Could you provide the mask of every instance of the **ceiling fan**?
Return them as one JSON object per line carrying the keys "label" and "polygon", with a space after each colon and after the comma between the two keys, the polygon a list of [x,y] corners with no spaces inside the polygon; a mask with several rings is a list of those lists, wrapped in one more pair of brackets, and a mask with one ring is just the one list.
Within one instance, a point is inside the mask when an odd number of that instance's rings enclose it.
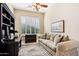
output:
{"label": "ceiling fan", "polygon": [[43,7],[43,8],[47,8],[49,6],[47,4],[39,3],[32,3],[32,7],[33,7],[37,10],[35,11],[39,11],[39,9]]}
{"label": "ceiling fan", "polygon": [[49,6],[47,4],[43,3],[32,3],[30,7],[31,7],[37,11],[39,11],[39,9],[43,8],[47,8]]}

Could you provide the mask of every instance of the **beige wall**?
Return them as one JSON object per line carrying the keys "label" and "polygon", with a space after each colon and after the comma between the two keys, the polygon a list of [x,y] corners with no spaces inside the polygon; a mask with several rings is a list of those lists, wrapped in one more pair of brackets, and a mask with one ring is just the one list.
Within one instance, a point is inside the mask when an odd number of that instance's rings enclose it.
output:
{"label": "beige wall", "polygon": [[21,34],[21,25],[20,20],[21,16],[36,16],[40,18],[40,33],[43,33],[44,31],[44,14],[40,13],[37,13],[29,11],[21,10],[16,10],[15,8],[14,12],[15,16],[15,21],[16,19],[15,24],[15,29],[19,31]]}
{"label": "beige wall", "polygon": [[62,34],[67,34],[71,37],[69,38],[72,38],[79,41],[79,4],[75,3],[74,5],[74,3],[68,4],[70,3],[66,3],[60,4],[62,3],[58,4],[52,4],[51,8],[50,6],[46,14],[45,15],[45,19],[44,24],[45,28],[44,26],[45,32],[51,33],[51,23],[55,21],[62,20],[66,21],[65,22],[65,33]]}

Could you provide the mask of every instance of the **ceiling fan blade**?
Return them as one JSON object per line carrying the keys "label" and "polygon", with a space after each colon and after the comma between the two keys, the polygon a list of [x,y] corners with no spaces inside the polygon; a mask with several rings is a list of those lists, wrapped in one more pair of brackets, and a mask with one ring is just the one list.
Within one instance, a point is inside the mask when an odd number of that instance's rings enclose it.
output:
{"label": "ceiling fan blade", "polygon": [[40,4],[40,6],[47,8],[48,6],[49,5]]}
{"label": "ceiling fan blade", "polygon": [[47,7],[49,6],[47,4],[39,3],[35,3],[31,5],[34,5],[32,6],[36,5],[35,6],[38,5],[42,7],[48,8]]}

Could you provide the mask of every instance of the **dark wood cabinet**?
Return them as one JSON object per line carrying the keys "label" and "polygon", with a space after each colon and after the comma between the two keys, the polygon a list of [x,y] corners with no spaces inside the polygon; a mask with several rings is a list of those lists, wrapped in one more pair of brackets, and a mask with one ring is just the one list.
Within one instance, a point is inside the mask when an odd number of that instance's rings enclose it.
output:
{"label": "dark wood cabinet", "polygon": [[20,46],[19,45],[20,43],[19,42],[15,42],[15,49],[14,53],[15,51],[15,56],[18,56],[19,48]]}
{"label": "dark wood cabinet", "polygon": [[13,41],[10,42],[0,43],[0,56],[18,56],[19,48],[19,42],[11,42]]}
{"label": "dark wood cabinet", "polygon": [[25,43],[37,42],[36,41],[36,35],[25,35]]}
{"label": "dark wood cabinet", "polygon": [[9,56],[14,56],[15,54],[14,50],[15,52],[14,44],[15,46],[14,42],[8,42],[4,45],[7,45],[7,48],[5,48],[9,50],[8,51]]}
{"label": "dark wood cabinet", "polygon": [[14,54],[14,42],[12,41],[8,42],[2,43],[0,41],[0,56],[13,56]]}

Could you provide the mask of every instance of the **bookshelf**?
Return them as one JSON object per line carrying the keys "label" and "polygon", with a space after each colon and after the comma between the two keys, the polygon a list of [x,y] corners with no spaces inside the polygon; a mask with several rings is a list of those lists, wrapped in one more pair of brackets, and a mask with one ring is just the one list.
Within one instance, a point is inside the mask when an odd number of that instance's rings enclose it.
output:
{"label": "bookshelf", "polygon": [[[15,53],[15,19],[13,14],[5,3],[0,3],[0,55],[3,55],[1,56],[6,55],[13,55],[14,57]],[[18,52],[17,51],[17,53],[18,53]]]}
{"label": "bookshelf", "polygon": [[12,13],[8,7],[5,3],[0,3],[0,7],[1,5],[0,9],[0,13],[1,17],[0,15],[1,20],[0,18],[1,24],[1,28],[0,26],[1,32],[1,36],[2,36],[0,40],[1,41],[3,41],[3,39],[6,40],[15,40],[13,39],[15,35],[15,26],[14,17]]}

